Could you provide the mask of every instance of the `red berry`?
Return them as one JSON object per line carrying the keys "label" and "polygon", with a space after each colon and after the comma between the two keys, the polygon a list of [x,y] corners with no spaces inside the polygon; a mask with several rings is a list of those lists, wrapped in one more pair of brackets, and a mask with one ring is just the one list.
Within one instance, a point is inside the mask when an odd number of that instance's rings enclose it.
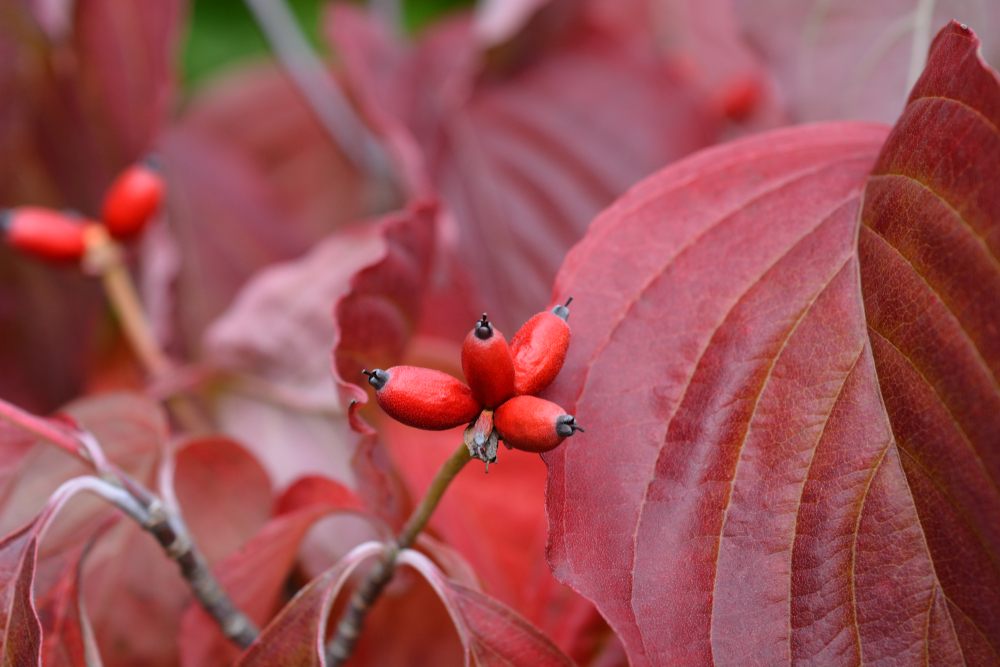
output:
{"label": "red berry", "polygon": [[565,306],[558,306],[551,312],[542,312],[529,319],[514,336],[509,344],[515,371],[515,387],[516,395],[536,395],[552,383],[562,368],[570,342],[570,329],[566,319],[569,309]]}
{"label": "red berry", "polygon": [[466,337],[462,350],[462,368],[473,394],[480,403],[489,408],[494,409],[515,394],[515,374],[513,361],[509,347],[502,333],[494,329],[484,313],[483,318]]}
{"label": "red berry", "polygon": [[483,408],[466,385],[452,376],[437,370],[408,366],[397,366],[385,370],[377,369],[371,372],[364,371],[369,377],[369,382],[376,390],[376,400],[387,414],[403,424],[426,430],[445,430],[474,421]]}
{"label": "red berry", "polygon": [[85,250],[84,237],[86,226],[78,219],[68,214],[47,208],[35,207],[19,207],[11,210],[0,211],[0,232],[11,246],[25,253],[50,261],[68,261],[80,259]]}
{"label": "red berry", "polygon": [[161,206],[165,190],[165,182],[158,170],[146,163],[136,163],[124,170],[112,183],[105,194],[101,212],[102,220],[114,238],[127,238],[138,234]]}
{"label": "red berry", "polygon": [[564,439],[577,431],[584,431],[576,423],[575,418],[569,415],[557,404],[534,396],[518,396],[504,403],[494,412],[494,424],[502,440],[508,446],[525,451],[534,452],[546,452],[558,446]]}

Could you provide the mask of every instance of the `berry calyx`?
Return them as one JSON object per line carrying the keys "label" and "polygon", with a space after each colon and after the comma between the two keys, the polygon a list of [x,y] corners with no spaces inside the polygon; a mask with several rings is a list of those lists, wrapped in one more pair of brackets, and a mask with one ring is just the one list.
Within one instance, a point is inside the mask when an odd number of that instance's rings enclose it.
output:
{"label": "berry calyx", "polygon": [[493,329],[492,324],[488,321],[486,312],[484,313],[482,319],[477,324],[474,330],[475,336],[481,340],[487,340],[491,338],[493,334]]}
{"label": "berry calyx", "polygon": [[150,158],[142,162],[131,165],[118,175],[107,190],[101,207],[101,218],[112,236],[119,239],[132,237],[140,232],[161,206],[165,191],[165,181],[154,158]]}
{"label": "berry calyx", "polygon": [[464,340],[461,357],[463,372],[475,398],[487,408],[494,409],[515,394],[515,375],[513,359],[506,340],[501,332],[493,327],[484,313],[482,318]]}
{"label": "berry calyx", "polygon": [[87,225],[74,216],[55,210],[39,207],[20,207],[13,209],[0,211],[0,233],[9,245],[27,254],[49,261],[71,261],[80,259],[85,251],[85,232]]}
{"label": "berry calyx", "polygon": [[570,437],[577,431],[585,432],[576,422],[575,417],[568,415],[558,404],[533,396],[518,396],[501,405],[494,413],[494,425],[504,443],[511,447],[525,451],[540,453],[551,450],[560,444],[566,437]]}
{"label": "berry calyx", "polygon": [[369,384],[376,389],[376,400],[387,414],[403,424],[426,430],[445,430],[469,423],[477,418],[483,407],[474,397],[469,387],[452,376],[437,370],[408,366],[396,366],[387,370],[377,369],[371,372],[363,371],[368,377]]}
{"label": "berry calyx", "polygon": [[564,305],[558,305],[553,308],[551,312],[560,318],[564,321],[568,321],[568,319],[570,312],[568,307],[574,298],[570,296]]}
{"label": "berry calyx", "polygon": [[570,329],[567,321],[568,313],[569,300],[565,306],[557,306],[550,312],[542,312],[533,317],[521,327],[509,343],[515,370],[515,395],[536,395],[552,383],[562,368],[570,342]]}

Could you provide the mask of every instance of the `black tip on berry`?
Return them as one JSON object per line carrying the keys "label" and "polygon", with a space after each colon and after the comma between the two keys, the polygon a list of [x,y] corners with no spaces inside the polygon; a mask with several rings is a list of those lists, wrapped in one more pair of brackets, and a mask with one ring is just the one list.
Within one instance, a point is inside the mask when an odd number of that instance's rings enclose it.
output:
{"label": "black tip on berry", "polygon": [[11,225],[13,218],[13,211],[10,209],[0,209],[0,236],[6,235]]}
{"label": "black tip on berry", "polygon": [[493,334],[493,328],[490,322],[488,321],[486,312],[484,313],[482,319],[477,324],[474,331],[476,337],[482,340],[487,340],[491,338]]}
{"label": "black tip on berry", "polygon": [[385,371],[380,369],[376,369],[371,372],[364,370],[362,372],[367,375],[369,384],[374,387],[377,391],[382,389],[385,386],[389,379],[389,374]]}
{"label": "black tip on berry", "polygon": [[574,298],[570,296],[565,305],[558,305],[553,308],[551,312],[559,317],[565,321],[568,321],[569,313],[568,307],[570,303]]}
{"label": "black tip on berry", "polygon": [[139,164],[141,164],[148,169],[157,173],[163,173],[163,157],[157,153],[150,153],[143,157]]}
{"label": "black tip on berry", "polygon": [[560,415],[556,421],[556,431],[557,435],[564,438],[571,436],[577,431],[585,432],[584,429],[577,425],[574,417],[570,415]]}

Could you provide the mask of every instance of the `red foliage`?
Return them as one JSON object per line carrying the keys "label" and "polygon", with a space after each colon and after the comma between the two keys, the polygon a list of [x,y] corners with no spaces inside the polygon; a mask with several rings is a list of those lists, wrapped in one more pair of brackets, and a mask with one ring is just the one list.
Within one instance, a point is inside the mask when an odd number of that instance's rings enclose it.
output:
{"label": "red foliage", "polygon": [[[342,68],[335,74],[389,156],[391,173],[358,174],[289,84],[273,71],[258,67],[205,89],[168,122],[180,1],[1,2],[0,71],[0,206],[73,206],[92,217],[113,174],[152,148],[164,156],[168,203],[133,254],[157,336],[191,367],[146,389],[150,397],[189,390],[225,435],[174,441],[164,412],[150,399],[125,394],[81,399],[59,421],[33,417],[0,402],[0,651],[11,664],[87,664],[168,666],[314,664],[355,579],[381,547],[364,540],[391,536],[462,438],[460,431],[418,432],[382,418],[359,371],[411,363],[461,376],[460,343],[483,309],[506,332],[545,306],[573,297],[572,343],[556,380],[544,393],[587,428],[541,457],[504,450],[486,477],[478,465],[462,471],[369,618],[353,664],[610,665],[865,663],[996,664],[1000,648],[1000,388],[1000,137],[1000,81],[977,56],[977,36],[956,22],[943,29],[895,127],[848,121],[786,128],[686,155],[718,140],[794,119],[897,116],[908,63],[889,42],[901,1],[850,0],[832,14],[773,10],[767,0],[523,0],[486,3],[478,16],[441,23],[407,45],[355,6],[334,6],[327,27]],[[92,354],[101,301],[83,278],[13,257],[0,256],[0,396],[43,412],[115,375],[139,387],[140,372],[112,372]],[[195,603],[176,566],[140,527],[91,499],[74,497],[105,456],[178,509],[227,592],[264,632],[242,655]],[[911,17],[917,46],[930,10],[920,2]],[[104,335],[99,358],[119,358],[117,337]]]}
{"label": "red foliage", "polygon": [[996,525],[1000,501],[996,491],[997,361],[996,251],[991,246],[1000,218],[996,187],[984,187],[1000,160],[998,78],[977,59],[975,37],[955,22],[937,38],[925,73],[888,141],[881,127],[852,124],[806,126],[751,138],[701,153],[646,180],[597,219],[587,237],[569,256],[557,281],[556,296],[572,293],[578,326],[564,371],[549,393],[591,428],[548,455],[549,558],[559,577],[593,599],[623,640],[632,665],[673,664],[874,661],[885,659],[947,663],[961,652],[973,663],[1000,644]]}

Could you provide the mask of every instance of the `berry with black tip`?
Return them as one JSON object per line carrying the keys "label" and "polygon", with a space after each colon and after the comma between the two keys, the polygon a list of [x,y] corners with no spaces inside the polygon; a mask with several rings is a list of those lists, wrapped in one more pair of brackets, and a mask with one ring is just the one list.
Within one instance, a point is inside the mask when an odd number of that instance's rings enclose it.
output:
{"label": "berry with black tip", "polygon": [[562,368],[570,342],[570,328],[567,321],[569,313],[568,306],[572,298],[563,305],[558,305],[550,312],[543,312],[534,316],[519,329],[510,342],[510,348],[515,370],[515,395],[536,395],[552,383]]}
{"label": "berry with black tip", "polygon": [[515,395],[515,373],[513,359],[506,340],[501,332],[493,327],[484,313],[482,318],[464,340],[461,357],[463,372],[475,398],[486,407],[493,409]]}
{"label": "berry with black tip", "polygon": [[567,437],[571,436],[577,431],[584,431],[576,422],[575,418],[567,414],[558,404],[533,396],[518,396],[504,403],[494,412],[494,425],[504,443],[511,447],[525,451],[538,453],[548,451],[556,447]]}
{"label": "berry with black tip", "polygon": [[85,235],[86,225],[79,219],[66,213],[42,207],[19,207],[0,211],[0,233],[9,245],[24,253],[49,261],[71,261],[80,259],[85,251]]}
{"label": "berry with black tip", "polygon": [[469,423],[476,419],[483,407],[474,397],[469,387],[454,377],[437,370],[408,366],[397,366],[385,370],[363,371],[368,377],[369,384],[375,388],[377,402],[388,415],[406,425],[426,430],[445,430]]}
{"label": "berry with black tip", "polygon": [[105,194],[101,210],[101,218],[112,237],[121,239],[133,237],[139,233],[162,205],[165,191],[165,182],[155,159],[150,158],[144,161],[131,165],[115,178]]}

